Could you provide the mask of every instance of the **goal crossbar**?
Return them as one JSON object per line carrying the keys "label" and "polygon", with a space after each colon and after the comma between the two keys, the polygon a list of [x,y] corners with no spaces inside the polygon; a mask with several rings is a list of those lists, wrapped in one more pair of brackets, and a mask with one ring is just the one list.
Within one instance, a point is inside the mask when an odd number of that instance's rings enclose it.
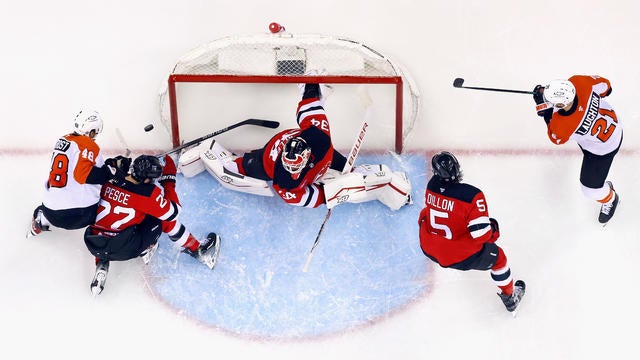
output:
{"label": "goal crossbar", "polygon": [[387,84],[395,86],[395,149],[396,153],[401,153],[403,145],[403,80],[401,76],[364,76],[342,75],[311,76],[295,75],[245,75],[197,74],[171,74],[168,79],[168,92],[170,107],[171,129],[173,146],[176,147],[180,145],[180,136],[178,116],[178,103],[176,85],[178,83],[295,83],[312,83],[335,84]]}

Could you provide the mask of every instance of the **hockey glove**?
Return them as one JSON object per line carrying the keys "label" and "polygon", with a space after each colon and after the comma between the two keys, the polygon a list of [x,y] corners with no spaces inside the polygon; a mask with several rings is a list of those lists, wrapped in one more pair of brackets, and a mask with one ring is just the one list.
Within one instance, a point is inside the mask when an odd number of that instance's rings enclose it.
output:
{"label": "hockey glove", "polygon": [[498,223],[496,219],[492,218],[490,218],[490,224],[492,231],[492,236],[491,234],[490,242],[494,242],[497,241],[500,235],[500,232]]}
{"label": "hockey glove", "polygon": [[165,165],[163,168],[162,174],[159,179],[159,183],[164,187],[166,187],[165,185],[170,183],[175,184],[176,180],[176,176],[177,170],[175,163],[169,155],[165,155]]}
{"label": "hockey glove", "polygon": [[533,98],[536,104],[536,111],[538,116],[544,117],[546,122],[551,118],[553,111],[553,104],[550,103],[544,100],[544,95],[543,95],[545,87],[541,85],[536,85],[533,91]]}
{"label": "hockey glove", "polygon": [[536,85],[534,89],[533,90],[533,98],[536,104],[540,104],[545,102],[544,99],[543,95],[544,91],[544,87],[541,85]]}
{"label": "hockey glove", "polygon": [[109,169],[112,178],[123,178],[127,176],[132,160],[131,158],[122,156],[118,156],[114,158],[110,158],[105,160],[105,165],[109,167]]}

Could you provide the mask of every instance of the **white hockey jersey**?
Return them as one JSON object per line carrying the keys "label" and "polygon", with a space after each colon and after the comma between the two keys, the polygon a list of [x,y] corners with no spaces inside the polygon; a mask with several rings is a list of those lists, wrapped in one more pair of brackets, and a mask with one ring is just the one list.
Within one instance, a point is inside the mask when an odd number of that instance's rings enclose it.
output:
{"label": "white hockey jersey", "polygon": [[622,139],[622,129],[620,120],[611,106],[603,98],[607,96],[611,87],[608,79],[597,76],[574,75],[568,80],[574,84],[576,91],[577,101],[572,112],[568,113],[563,110],[555,109],[552,117],[548,125],[548,136],[551,142],[560,145],[571,139],[575,140],[582,148],[596,155],[606,155],[619,147]]}
{"label": "white hockey jersey", "polygon": [[73,134],[69,134],[60,138],[56,144],[51,159],[51,168],[48,180],[45,185],[45,191],[43,199],[43,205],[52,210],[57,210],[88,207],[97,203],[100,199],[99,194],[102,185],[96,184],[87,184],[86,179],[94,166],[101,167],[104,163],[99,147],[94,140],[87,136]]}

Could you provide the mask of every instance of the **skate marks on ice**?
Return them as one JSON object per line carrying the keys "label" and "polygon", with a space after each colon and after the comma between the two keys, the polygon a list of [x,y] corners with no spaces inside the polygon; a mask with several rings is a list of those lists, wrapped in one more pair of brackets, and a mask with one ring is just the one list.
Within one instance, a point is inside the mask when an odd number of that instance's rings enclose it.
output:
{"label": "skate marks on ice", "polygon": [[368,155],[362,154],[358,163],[385,163],[395,170],[404,170],[409,174],[413,187],[414,204],[395,212],[378,202],[343,204],[337,207],[327,225],[307,273],[301,271],[309,250],[325,215],[327,208],[305,209],[287,205],[278,197],[271,198],[235,192],[223,188],[206,172],[190,179],[178,178],[178,191],[183,207],[182,220],[198,238],[212,231],[218,232],[222,239],[220,257],[214,270],[210,271],[189,257],[178,256],[178,251],[164,235],[160,240],[161,245],[145,275],[154,295],[181,313],[197,321],[242,337],[269,339],[290,339],[311,338],[339,333],[379,321],[421,298],[428,292],[431,267],[419,248],[417,219],[423,203],[426,178],[425,157],[417,155],[392,156],[388,154]]}

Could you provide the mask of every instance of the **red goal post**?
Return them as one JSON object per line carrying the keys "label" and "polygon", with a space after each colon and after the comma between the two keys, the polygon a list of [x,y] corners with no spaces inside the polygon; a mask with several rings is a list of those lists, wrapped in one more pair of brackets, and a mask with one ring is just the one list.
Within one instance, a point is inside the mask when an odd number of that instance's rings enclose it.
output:
{"label": "red goal post", "polygon": [[[351,95],[356,87],[367,86],[367,92],[374,93],[374,107],[379,116],[373,123],[379,124],[372,129],[382,138],[381,143],[390,142],[394,152],[401,153],[419,115],[420,97],[416,85],[399,66],[378,52],[363,44],[352,40],[322,35],[298,35],[286,33],[228,37],[217,40],[193,50],[181,58],[176,64],[160,94],[161,120],[170,135],[173,147],[179,146],[183,142],[246,118],[262,118],[281,121],[285,118],[291,118],[300,97],[296,86],[286,85],[313,82],[330,85],[330,90],[341,87],[332,94],[328,94],[326,108],[334,136],[336,127],[348,132],[347,139],[353,140],[353,131],[343,123],[345,118],[357,127],[363,115],[363,106]],[[271,95],[287,99],[281,104],[273,105],[282,108],[282,114],[266,108],[269,104],[279,101],[264,99]],[[305,75],[312,69],[321,70],[321,75]],[[282,124],[281,129],[295,126],[295,122]],[[258,99],[263,100],[260,106],[250,107]],[[246,94],[246,98],[234,105],[235,100]],[[233,84],[243,86],[234,91]],[[379,85],[385,89],[376,91]],[[213,101],[222,101],[215,106]],[[253,112],[243,114],[241,110]]]}

